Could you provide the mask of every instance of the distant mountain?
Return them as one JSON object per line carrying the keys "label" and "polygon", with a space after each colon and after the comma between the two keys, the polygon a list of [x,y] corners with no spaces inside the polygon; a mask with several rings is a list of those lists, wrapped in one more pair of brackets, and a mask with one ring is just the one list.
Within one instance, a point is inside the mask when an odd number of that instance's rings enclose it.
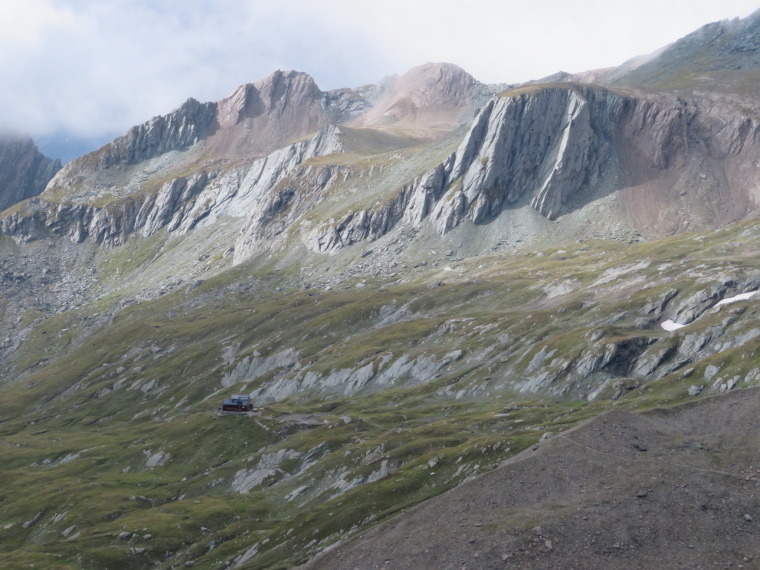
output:
{"label": "distant mountain", "polygon": [[26,136],[15,134],[6,133],[0,135],[0,212],[23,200],[39,195],[44,189],[49,181],[61,167],[61,160],[53,160],[40,153],[32,139]]}
{"label": "distant mountain", "polygon": [[421,134],[428,131],[432,134],[448,131],[462,119],[462,115],[471,105],[476,82],[470,74],[455,65],[443,63],[429,63],[412,69],[399,78],[367,112],[354,121],[355,126],[365,126],[410,133],[416,132]]}

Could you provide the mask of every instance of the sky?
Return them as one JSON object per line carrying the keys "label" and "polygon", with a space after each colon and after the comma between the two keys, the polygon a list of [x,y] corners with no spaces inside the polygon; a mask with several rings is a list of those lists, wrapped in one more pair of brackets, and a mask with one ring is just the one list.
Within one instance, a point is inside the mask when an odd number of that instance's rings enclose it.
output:
{"label": "sky", "polygon": [[433,60],[456,63],[485,83],[516,83],[546,76],[561,70],[571,72],[618,65],[635,56],[649,53],[712,21],[748,16],[760,6],[748,0],[517,0],[0,0],[0,127],[28,133],[40,141],[69,139],[85,146],[107,141],[156,115],[167,113],[190,97],[203,101],[216,101],[231,93],[238,85],[259,80],[277,69],[293,69],[310,73],[323,90],[374,83],[384,77]]}

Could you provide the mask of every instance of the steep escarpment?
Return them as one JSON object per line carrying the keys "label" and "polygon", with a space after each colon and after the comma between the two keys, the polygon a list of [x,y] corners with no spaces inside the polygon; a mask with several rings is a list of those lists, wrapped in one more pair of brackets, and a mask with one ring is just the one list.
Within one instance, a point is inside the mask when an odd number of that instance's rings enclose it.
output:
{"label": "steep escarpment", "polygon": [[0,212],[21,201],[38,195],[42,192],[49,181],[61,167],[60,161],[51,159],[40,153],[31,138],[13,134],[0,134]]}
{"label": "steep escarpment", "polygon": [[182,150],[205,138],[213,127],[217,105],[210,103],[200,103],[194,99],[190,99],[169,115],[155,117],[146,123],[132,128],[122,137],[118,138],[99,152],[98,168],[103,170],[121,164],[132,164],[146,160],[174,150]]}
{"label": "steep escarpment", "polygon": [[438,234],[444,235],[465,222],[481,225],[499,217],[504,210],[527,204],[540,215],[565,225],[573,222],[566,215],[603,196],[615,193],[622,205],[616,222],[624,221],[650,237],[666,235],[685,229],[713,228],[742,219],[757,207],[756,187],[758,182],[752,158],[760,147],[760,122],[729,107],[712,107],[707,100],[625,93],[587,85],[544,85],[518,89],[492,99],[477,115],[458,148],[442,163],[398,188],[381,206],[352,211],[319,227],[306,241],[314,251],[333,252],[342,245],[382,236],[403,220],[413,225],[432,224]]}
{"label": "steep escarpment", "polygon": [[526,199],[537,213],[554,220],[562,213],[564,204],[573,196],[583,191],[591,193],[604,176],[615,175],[608,168],[618,156],[634,157],[647,168],[664,171],[681,166],[685,158],[686,144],[684,132],[689,119],[687,111],[677,101],[655,100],[623,96],[604,89],[582,86],[547,86],[506,94],[491,101],[481,112],[444,172],[448,188],[430,214],[439,233],[445,233],[466,220],[482,223],[498,215],[502,208]]}
{"label": "steep escarpment", "polygon": [[271,188],[284,176],[303,161],[319,155],[340,152],[341,147],[333,126],[319,132],[314,138],[287,146],[248,165],[227,169],[201,167],[191,174],[171,177],[153,192],[145,192],[108,201],[105,205],[49,201],[39,198],[29,201],[21,208],[0,219],[0,232],[21,243],[50,236],[68,237],[76,244],[88,238],[103,246],[121,246],[135,233],[146,238],[163,229],[181,235],[193,229],[201,222],[210,223],[225,215],[239,219],[247,214],[251,203]]}

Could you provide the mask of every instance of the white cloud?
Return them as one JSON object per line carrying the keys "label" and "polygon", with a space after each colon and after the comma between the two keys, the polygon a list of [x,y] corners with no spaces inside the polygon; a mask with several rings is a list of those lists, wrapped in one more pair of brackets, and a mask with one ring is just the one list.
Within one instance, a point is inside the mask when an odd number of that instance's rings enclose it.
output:
{"label": "white cloud", "polygon": [[241,83],[258,80],[276,69],[297,69],[311,73],[323,89],[363,84],[428,61],[452,61],[485,82],[516,82],[544,76],[559,70],[574,71],[618,64],[635,55],[650,52],[713,20],[749,14],[756,7],[747,1],[666,0],[608,1],[519,0],[362,0],[285,0],[1,0],[0,5],[0,74],[4,83],[0,95],[0,124],[41,135],[57,130],[86,135],[120,132],[157,114],[166,113],[191,96],[201,100],[219,100]]}
{"label": "white cloud", "polygon": [[520,82],[539,78],[561,70],[573,72],[618,65],[632,57],[649,53],[712,21],[748,15],[758,7],[754,0],[726,0],[718,3],[713,0],[578,0],[571,2],[556,0],[435,0],[389,0],[365,2],[361,11],[351,10],[353,2],[348,0],[328,0],[336,11],[349,15],[373,37],[387,37],[386,48],[411,66],[426,61],[450,61],[463,67],[479,79],[488,82]]}
{"label": "white cloud", "polygon": [[53,6],[49,0],[4,0],[0,4],[0,41],[5,48],[14,46],[18,49],[23,49],[38,44],[42,36],[50,29],[60,27],[65,27],[71,24],[73,20],[72,12],[64,7],[60,8]]}
{"label": "white cloud", "polygon": [[[292,68],[310,72],[333,88],[358,77],[367,82],[377,79],[375,72],[382,69],[384,56],[379,50],[367,49],[363,38],[340,25],[314,3],[298,0],[289,2],[232,0],[216,3],[194,0],[153,2],[145,0],[69,1],[62,11],[41,0],[36,0],[42,18],[24,38],[23,49],[16,38],[0,36],[0,72],[4,78],[4,88],[0,93],[1,123],[37,133],[60,129],[86,135],[124,130],[155,115],[167,112],[191,96],[203,100],[219,100],[241,83],[257,80],[279,68]],[[19,23],[29,18],[29,9],[18,15]],[[67,25],[47,25],[54,20]]]}

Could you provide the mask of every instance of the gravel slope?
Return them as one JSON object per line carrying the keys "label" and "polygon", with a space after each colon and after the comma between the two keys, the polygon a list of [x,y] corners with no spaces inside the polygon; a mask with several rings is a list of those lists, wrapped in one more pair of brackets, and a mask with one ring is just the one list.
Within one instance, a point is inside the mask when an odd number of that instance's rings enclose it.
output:
{"label": "gravel slope", "polygon": [[477,568],[590,569],[760,567],[760,503],[758,481],[760,474],[760,390],[753,388],[665,410],[655,410],[640,414],[612,411],[521,453],[491,472],[376,527],[304,566],[309,569]]}

